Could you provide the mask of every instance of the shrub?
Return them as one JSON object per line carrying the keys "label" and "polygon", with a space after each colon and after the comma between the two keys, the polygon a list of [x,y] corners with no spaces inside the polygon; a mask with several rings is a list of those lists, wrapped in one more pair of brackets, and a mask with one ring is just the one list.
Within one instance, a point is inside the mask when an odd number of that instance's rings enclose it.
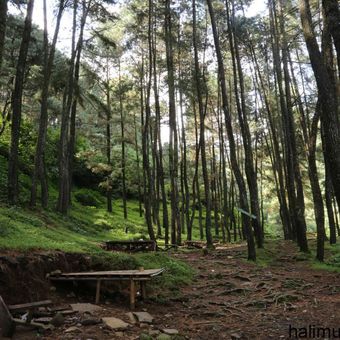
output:
{"label": "shrub", "polygon": [[78,189],[80,190],[76,191],[74,195],[77,201],[84,206],[92,206],[97,207],[100,205],[100,201],[97,199],[96,194],[92,190],[84,189]]}

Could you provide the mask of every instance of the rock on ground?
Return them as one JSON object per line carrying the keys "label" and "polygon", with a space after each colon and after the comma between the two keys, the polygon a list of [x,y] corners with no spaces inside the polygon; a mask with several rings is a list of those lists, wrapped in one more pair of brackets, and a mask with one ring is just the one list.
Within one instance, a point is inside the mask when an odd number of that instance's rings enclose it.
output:
{"label": "rock on ground", "polygon": [[91,313],[89,314],[95,313],[102,310],[102,307],[93,304],[87,303],[78,303],[74,304],[71,304],[71,309],[80,313]]}
{"label": "rock on ground", "polygon": [[134,315],[137,319],[139,323],[146,323],[151,324],[153,322],[154,318],[147,312],[133,312]]}
{"label": "rock on ground", "polygon": [[130,325],[122,320],[114,317],[103,317],[102,320],[106,326],[114,330],[122,330],[127,329]]}
{"label": "rock on ground", "polygon": [[179,331],[175,329],[162,329],[162,332],[168,335],[175,335],[179,333]]}

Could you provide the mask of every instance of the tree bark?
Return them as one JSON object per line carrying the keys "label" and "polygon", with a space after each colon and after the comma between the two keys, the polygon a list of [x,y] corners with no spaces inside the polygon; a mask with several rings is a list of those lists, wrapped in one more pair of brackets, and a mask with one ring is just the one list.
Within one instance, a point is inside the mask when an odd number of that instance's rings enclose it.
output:
{"label": "tree bark", "polygon": [[[247,117],[246,108],[243,71],[240,58],[237,34],[234,25],[231,25],[229,12],[230,12],[228,1],[226,1],[227,18],[228,24],[230,49],[233,63],[234,83],[234,89],[236,100],[237,111],[242,134],[245,157],[245,170],[248,186],[250,197],[251,213],[256,216],[256,219],[252,219],[253,226],[258,247],[263,248],[263,235],[261,227],[260,209],[259,204],[257,178],[257,173],[254,164],[251,136]],[[233,9],[233,23],[234,21],[234,7]]]}
{"label": "tree bark", "polygon": [[[265,134],[265,138],[267,143],[269,155],[271,156],[271,163],[277,186],[277,194],[280,207],[280,215],[283,227],[284,237],[286,239],[292,239],[293,237],[290,214],[289,213],[285,189],[283,162],[281,154],[278,130],[275,124],[273,110],[266,89],[254,49],[250,41],[251,53],[254,65],[256,71],[255,78],[259,92],[260,97],[264,105],[267,114],[265,118],[269,127],[269,138]],[[268,144],[268,138],[271,141]]]}
{"label": "tree bark", "polygon": [[171,243],[176,245],[177,241],[178,231],[181,230],[179,214],[178,203],[178,140],[176,111],[175,100],[174,66],[173,55],[172,17],[171,12],[171,0],[165,0],[165,30],[166,50],[167,72],[167,80],[169,100],[169,124],[170,128],[169,163],[170,170],[171,198]]}
{"label": "tree bark", "polygon": [[124,219],[127,219],[128,216],[127,211],[127,206],[126,185],[126,165],[125,144],[125,117],[123,107],[122,89],[121,84],[121,68],[120,59],[119,61],[119,103],[120,117],[121,139],[121,160],[122,182],[122,191],[123,209]]}
{"label": "tree bark", "polygon": [[[111,121],[112,117],[111,106],[111,97],[110,93],[111,89],[110,87],[109,66],[109,61],[107,57],[107,63],[106,86],[106,104],[107,108],[106,113],[106,154],[107,164],[112,167],[111,152]],[[109,174],[107,181],[106,195],[107,203],[107,210],[110,214],[112,211],[112,185],[110,176]]]}
{"label": "tree bark", "polygon": [[32,24],[32,17],[34,5],[34,0],[29,0],[27,6],[27,10],[19,53],[16,71],[14,90],[12,94],[12,115],[11,138],[10,150],[8,166],[8,199],[10,204],[14,205],[18,203],[19,195],[19,185],[18,181],[19,173],[18,157],[21,121],[22,109],[22,105],[23,85],[25,76],[27,55],[31,36]]}
{"label": "tree bark", "polygon": [[152,21],[153,5],[151,0],[149,0],[149,14],[148,37],[149,65],[149,71],[146,92],[145,117],[142,117],[142,142],[143,160],[144,182],[144,199],[145,217],[148,230],[149,236],[151,240],[155,240],[155,236],[153,228],[151,212],[151,204],[150,200],[152,193],[151,172],[149,160],[149,149],[150,127],[150,116],[151,112],[150,103],[150,99],[152,76]]}
{"label": "tree bark", "polygon": [[317,103],[316,111],[312,121],[311,128],[308,151],[308,169],[309,175],[312,191],[314,206],[314,211],[317,228],[317,252],[316,259],[322,262],[324,259],[324,246],[325,238],[324,215],[324,210],[323,199],[319,183],[318,174],[316,163],[316,157],[315,155],[316,151],[317,129],[318,124],[320,116],[321,110],[319,103]]}
{"label": "tree bark", "polygon": [[47,132],[48,118],[48,101],[50,81],[51,77],[57,40],[60,28],[60,24],[64,9],[64,0],[60,0],[59,5],[55,29],[52,42],[49,49],[46,10],[46,0],[44,0],[44,71],[43,69],[44,78],[42,88],[41,102],[39,126],[35,157],[34,171],[32,179],[31,198],[30,205],[35,207],[36,203],[37,188],[38,180],[40,180],[41,190],[41,203],[44,208],[46,208],[48,203],[48,185],[47,176],[45,168],[45,149]]}
{"label": "tree bark", "polygon": [[205,195],[206,207],[206,217],[205,230],[207,245],[207,247],[212,247],[211,222],[211,193],[210,189],[209,176],[207,166],[206,146],[205,139],[205,118],[203,102],[202,93],[202,86],[201,71],[199,65],[198,54],[197,41],[196,18],[196,1],[194,0],[192,1],[193,15],[193,43],[194,53],[195,75],[195,82],[197,98],[198,102],[199,116],[200,119],[199,124],[200,129],[201,153],[201,161]]}
{"label": "tree bark", "polygon": [[[211,0],[207,0],[213,33],[218,66],[219,80],[221,85],[222,101],[224,115],[226,128],[229,141],[230,155],[230,163],[238,186],[240,198],[240,205],[243,210],[249,212],[249,208],[246,191],[246,188],[238,162],[237,163],[236,147],[234,138],[230,112],[229,107],[227,93],[227,89],[225,77],[225,71],[216,24],[214,11]],[[254,238],[252,229],[250,226],[250,221],[248,216],[242,213],[243,226],[246,234],[248,250],[248,259],[255,261],[256,259],[256,254]]]}
{"label": "tree bark", "polygon": [[69,198],[70,189],[69,168],[69,147],[68,143],[69,139],[69,132],[70,112],[73,99],[74,83],[74,72],[76,53],[77,53],[75,40],[76,38],[77,12],[78,4],[78,0],[75,0],[73,6],[73,23],[72,32],[71,53],[70,64],[67,77],[67,84],[65,88],[63,99],[63,106],[61,116],[60,138],[59,153],[59,190],[57,206],[57,211],[66,215],[68,211],[70,201]]}
{"label": "tree bark", "polygon": [[321,121],[325,132],[325,154],[330,166],[330,172],[334,189],[338,204],[340,203],[340,135],[338,111],[336,97],[328,71],[318,45],[313,27],[312,19],[309,2],[308,0],[300,0],[299,3],[302,27],[312,67],[316,80],[319,96],[320,103],[322,107]]}
{"label": "tree bark", "polygon": [[3,55],[5,40],[6,32],[7,16],[8,4],[8,0],[0,0],[0,70],[1,72]]}
{"label": "tree bark", "polygon": [[339,78],[340,76],[340,17],[339,2],[336,0],[323,0],[322,3],[323,6],[326,19],[333,40],[337,55],[338,72]]}
{"label": "tree bark", "polygon": [[157,176],[159,181],[161,192],[162,205],[163,223],[164,232],[165,240],[165,244],[169,244],[169,217],[167,200],[167,196],[165,186],[164,172],[163,159],[163,148],[161,134],[161,111],[160,106],[158,85],[157,74],[156,60],[157,56],[156,51],[156,40],[154,40],[153,47],[153,60],[152,58],[153,66],[153,87],[155,102],[155,107],[156,121],[158,150],[157,165]]}
{"label": "tree bark", "polygon": [[82,15],[80,25],[79,34],[76,51],[77,51],[75,62],[74,71],[74,77],[71,112],[70,117],[70,130],[68,148],[68,163],[69,161],[68,170],[69,174],[68,175],[69,181],[68,190],[69,192],[67,193],[69,198],[68,204],[71,205],[71,194],[73,175],[73,170],[74,158],[76,142],[76,124],[77,108],[79,96],[79,88],[80,66],[81,56],[83,47],[84,39],[84,30],[86,21],[89,13],[92,0],[87,1],[83,0],[82,5]]}

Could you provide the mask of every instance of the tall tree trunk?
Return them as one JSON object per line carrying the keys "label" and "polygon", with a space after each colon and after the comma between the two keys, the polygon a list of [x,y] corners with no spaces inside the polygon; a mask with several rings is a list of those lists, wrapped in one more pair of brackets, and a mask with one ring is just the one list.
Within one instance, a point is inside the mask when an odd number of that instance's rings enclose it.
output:
{"label": "tall tree trunk", "polygon": [[41,104],[38,137],[36,148],[34,169],[32,181],[31,196],[31,200],[30,202],[31,206],[35,206],[36,202],[37,188],[38,180],[40,180],[41,190],[41,203],[44,208],[46,208],[48,203],[48,185],[47,176],[45,168],[45,149],[47,132],[48,118],[48,101],[50,81],[51,78],[57,41],[60,28],[60,24],[64,9],[64,0],[60,0],[54,33],[50,48],[49,49],[47,24],[46,5],[46,0],[44,0],[44,67],[43,72],[44,78],[42,86]]}
{"label": "tall tree trunk", "polygon": [[331,180],[329,175],[327,176],[326,174],[326,181],[325,179],[326,184],[325,193],[325,197],[327,212],[329,226],[330,236],[329,240],[330,244],[336,244],[337,242],[336,225],[336,221],[334,217],[335,216],[333,208],[332,199],[331,193],[333,188],[332,185]]}
{"label": "tall tree trunk", "polygon": [[308,119],[309,115],[308,109],[306,106],[306,113],[303,105],[296,78],[295,78],[293,65],[291,59],[289,51],[288,56],[296,99],[301,118],[300,120],[307,153],[309,177],[313,199],[314,212],[317,229],[317,254],[316,258],[320,261],[323,261],[324,255],[325,228],[324,223],[324,207],[322,194],[319,182],[316,160],[316,145],[318,130],[318,124],[320,117],[321,105],[317,102],[315,113],[312,119],[312,123],[310,124]]}
{"label": "tall tree trunk", "polygon": [[[107,57],[107,63],[106,68],[107,66],[106,83],[106,104],[107,108],[106,113],[106,153],[107,163],[111,168],[112,166],[111,153],[111,121],[112,117],[111,106],[111,99],[110,90],[111,92],[110,84],[109,65],[109,61]],[[107,210],[110,214],[112,211],[112,186],[111,179],[110,177],[111,173],[108,175],[106,192],[107,204]]]}
{"label": "tall tree trunk", "polygon": [[79,91],[80,63],[84,40],[84,31],[85,25],[89,12],[93,0],[87,0],[89,1],[83,0],[82,5],[82,15],[81,20],[78,40],[77,45],[77,52],[74,70],[74,92],[72,96],[72,102],[70,120],[70,133],[68,147],[68,159],[69,163],[68,167],[69,175],[68,173],[69,183],[68,188],[69,192],[67,193],[69,198],[68,204],[72,203],[71,202],[71,194],[73,175],[73,170],[74,158],[76,142],[76,122],[77,108],[79,96]]}
{"label": "tall tree trunk", "polygon": [[[240,199],[240,207],[247,212],[249,212],[249,207],[247,197],[246,188],[239,165],[237,161],[236,148],[231,119],[231,115],[229,108],[227,93],[224,64],[220,47],[219,37],[217,30],[214,11],[211,0],[207,0],[213,33],[218,66],[219,79],[221,86],[222,101],[225,123],[229,142],[230,156],[230,163],[238,186]],[[254,238],[249,218],[246,214],[242,214],[243,226],[246,234],[248,249],[248,259],[256,261],[256,254]]]}
{"label": "tall tree trunk", "polygon": [[169,99],[169,123],[170,129],[169,162],[170,172],[171,194],[171,244],[177,244],[178,231],[180,230],[180,222],[178,204],[178,148],[177,123],[175,100],[174,64],[173,57],[173,43],[171,9],[171,0],[165,0],[165,31],[166,49],[167,71],[167,80]]}
{"label": "tall tree trunk", "polygon": [[19,174],[18,157],[20,133],[22,109],[22,104],[23,86],[26,68],[26,63],[32,28],[32,17],[34,4],[34,0],[29,0],[27,4],[27,10],[19,53],[16,71],[16,75],[14,89],[12,95],[12,109],[13,111],[12,116],[11,139],[8,168],[8,199],[10,204],[14,205],[18,203],[19,195],[19,185],[18,180]]}
{"label": "tall tree trunk", "polygon": [[211,194],[210,187],[208,170],[207,165],[206,146],[205,139],[205,118],[203,101],[202,94],[202,84],[201,71],[199,65],[198,54],[197,41],[196,18],[196,1],[194,0],[192,1],[193,15],[193,44],[194,52],[195,74],[195,81],[199,112],[200,124],[201,158],[202,170],[204,186],[205,197],[206,205],[206,220],[205,229],[207,245],[208,247],[212,247],[211,222]]}
{"label": "tall tree trunk", "polygon": [[311,126],[311,132],[309,144],[308,159],[308,168],[314,204],[314,211],[317,228],[317,253],[316,258],[320,261],[324,261],[324,245],[325,239],[324,216],[324,210],[323,199],[319,183],[317,168],[316,163],[316,158],[315,154],[316,150],[317,128],[318,123],[320,115],[321,107],[317,103],[316,111]]}
{"label": "tall tree trunk", "polygon": [[[282,36],[282,58],[284,77],[286,101],[287,105],[287,125],[289,132],[287,130],[287,135],[289,135],[290,147],[294,174],[294,178],[296,185],[296,204],[297,236],[297,240],[301,251],[308,252],[308,246],[306,234],[307,228],[305,218],[305,211],[304,194],[301,174],[298,156],[295,133],[296,128],[295,127],[294,116],[292,108],[291,87],[291,81],[288,68],[288,45],[286,33],[284,25],[284,13],[283,1],[279,0],[280,6],[280,14],[279,19],[280,25],[280,29]],[[315,192],[318,195],[316,186],[319,181],[315,182],[315,176],[313,180]],[[313,159],[311,159],[312,163]]]}
{"label": "tall tree trunk", "polygon": [[[280,205],[280,215],[283,227],[284,235],[285,239],[292,239],[293,235],[290,216],[286,197],[284,175],[283,162],[281,154],[278,130],[274,122],[274,117],[271,105],[265,86],[263,77],[260,71],[260,69],[254,49],[250,41],[251,53],[254,65],[256,71],[255,78],[259,92],[260,97],[264,105],[267,114],[265,118],[269,127],[269,131],[270,147],[268,147],[269,155],[272,155],[271,159],[272,167],[276,179],[277,176],[277,194]],[[268,138],[264,135],[268,145]]]}
{"label": "tall tree trunk", "polygon": [[121,82],[121,68],[120,59],[119,61],[119,103],[120,117],[121,139],[121,160],[122,182],[122,191],[123,209],[124,219],[127,219],[128,215],[127,214],[127,207],[126,186],[126,165],[125,144],[125,117],[123,107],[122,91]]}
{"label": "tall tree trunk", "polygon": [[70,202],[69,192],[70,194],[69,163],[69,147],[68,143],[69,133],[70,112],[73,100],[74,82],[74,73],[76,53],[77,53],[75,40],[76,36],[77,16],[78,0],[75,0],[73,6],[73,23],[72,32],[71,55],[69,66],[67,84],[65,88],[63,99],[63,105],[61,117],[60,139],[59,152],[59,192],[57,206],[57,211],[63,214],[67,214]]}
{"label": "tall tree trunk", "polygon": [[339,218],[338,219],[339,213],[339,206],[338,208],[337,204],[335,200],[331,200],[334,202],[332,202],[334,210],[335,222],[338,235],[338,237],[340,237],[340,233]]}
{"label": "tall tree trunk", "polygon": [[155,108],[157,132],[158,151],[158,155],[157,162],[158,160],[157,171],[157,176],[159,180],[161,192],[162,202],[163,225],[165,237],[165,244],[167,245],[169,242],[169,217],[167,200],[167,196],[165,186],[164,174],[163,157],[163,148],[161,134],[161,111],[160,107],[158,86],[156,60],[157,55],[155,45],[156,47],[156,39],[153,44],[153,88],[155,100]]}
{"label": "tall tree trunk", "polygon": [[339,2],[336,0],[323,0],[322,3],[327,23],[329,27],[330,33],[333,39],[337,55],[338,72],[339,78],[340,76],[340,15]]}
{"label": "tall tree trunk", "polygon": [[[137,129],[136,119],[136,115],[134,118],[135,134],[135,143],[136,157],[138,176],[138,188],[139,210],[139,214],[141,218],[143,215],[143,211],[142,204],[143,200],[142,193],[142,183],[140,171],[139,147],[138,142],[138,134],[137,132],[138,130],[143,134],[143,123],[141,128]],[[141,120],[144,116],[144,52],[142,47],[141,50],[141,68],[139,76],[140,78],[140,114]],[[142,136],[143,139],[143,135]]]}
{"label": "tall tree trunk", "polygon": [[[333,209],[333,202],[332,204],[334,192],[332,181],[330,174],[330,166],[324,152],[325,174],[325,200],[327,212],[329,228],[330,232],[330,244],[335,244],[336,242],[336,225],[335,220],[336,214],[334,210]],[[323,148],[325,147],[324,138],[325,140],[325,134],[324,130],[321,125],[321,133]]]}
{"label": "tall tree trunk", "polygon": [[314,31],[309,2],[308,0],[299,0],[300,13],[302,26],[303,31],[312,67],[316,80],[319,96],[320,103],[322,107],[321,121],[324,129],[325,129],[325,156],[328,160],[330,167],[330,172],[334,189],[338,204],[340,203],[340,133],[338,112],[336,94],[334,91],[333,83],[328,73],[326,65],[319,48]]}
{"label": "tall tree trunk", "polygon": [[219,203],[218,180],[218,176],[216,162],[215,147],[215,143],[214,138],[212,135],[211,148],[211,180],[212,202],[212,208],[214,212],[214,225],[215,235],[214,235],[218,240],[219,238],[219,220],[218,216],[219,208]]}
{"label": "tall tree trunk", "polygon": [[4,48],[6,32],[7,19],[8,1],[9,0],[0,0],[0,70],[1,72],[2,65],[2,61]]}
{"label": "tall tree trunk", "polygon": [[152,193],[151,172],[149,160],[149,149],[150,127],[150,118],[151,112],[150,103],[150,99],[152,76],[152,19],[153,7],[152,0],[149,0],[149,14],[148,37],[149,65],[149,70],[147,86],[146,90],[145,117],[142,117],[142,140],[143,160],[144,182],[144,199],[145,217],[148,230],[149,236],[151,240],[155,240],[155,236],[153,228],[151,212],[151,204],[150,200]]}
{"label": "tall tree trunk", "polygon": [[182,209],[181,214],[182,218],[181,225],[182,233],[185,234],[185,225],[187,229],[190,222],[190,197],[188,181],[187,160],[187,145],[186,128],[184,120],[184,114],[183,110],[184,104],[183,95],[183,91],[180,85],[182,83],[184,83],[183,77],[182,64],[181,47],[180,49],[181,43],[180,38],[182,33],[180,29],[178,29],[178,46],[179,44],[178,53],[178,79],[179,101],[180,108],[181,134],[181,171],[181,181],[182,203]]}
{"label": "tall tree trunk", "polygon": [[197,116],[196,103],[194,99],[192,102],[194,116],[195,138],[195,167],[194,174],[192,182],[192,211],[189,224],[187,230],[187,240],[192,240],[192,231],[193,223],[195,216],[197,206],[199,210],[199,223],[200,239],[203,240],[204,236],[202,221],[201,199],[200,198],[200,190],[198,178],[199,165],[200,151],[200,143],[198,129],[198,123]]}
{"label": "tall tree trunk", "polygon": [[[134,115],[134,141],[135,145],[136,161],[137,172],[138,184],[138,192],[139,212],[139,216],[141,217],[143,216],[142,201],[141,184],[140,165],[138,137],[138,132],[136,119],[136,115]],[[143,112],[143,106],[144,108],[143,99],[143,92],[141,87],[141,111]],[[143,116],[142,112],[141,116]]]}
{"label": "tall tree trunk", "polygon": [[[252,222],[258,247],[263,248],[263,235],[261,227],[260,209],[259,204],[257,178],[256,169],[254,165],[252,145],[250,130],[246,111],[244,79],[239,50],[237,34],[235,26],[230,24],[229,8],[228,1],[226,1],[227,16],[229,35],[230,50],[232,55],[234,77],[234,90],[236,98],[236,103],[238,115],[243,141],[245,157],[245,170],[250,196],[251,213],[257,217],[252,219]],[[234,13],[234,6],[232,14],[233,18],[232,22],[235,22]]]}
{"label": "tall tree trunk", "polygon": [[[184,228],[184,224],[185,224],[188,229],[188,227],[190,223],[190,194],[189,190],[188,177],[187,150],[186,132],[184,131],[186,130],[184,120],[183,113],[182,111],[181,118],[182,133],[183,151],[183,202],[185,221],[183,224],[183,230]],[[180,102],[183,103],[182,93],[180,93]],[[181,108],[182,106],[184,104],[181,104]],[[185,230],[182,231],[185,232]]]}
{"label": "tall tree trunk", "polygon": [[[288,70],[288,51],[286,35],[283,20],[283,12],[282,3],[280,0],[280,8],[279,19],[277,16],[275,3],[272,0],[270,11],[272,28],[274,35],[273,53],[275,70],[279,92],[279,98],[282,120],[282,124],[284,137],[285,153],[286,160],[287,186],[289,201],[290,212],[292,217],[293,227],[293,231],[296,233],[297,241],[301,251],[308,251],[308,245],[306,235],[306,226],[304,214],[305,209],[303,189],[299,164],[297,154],[294,122],[293,117],[290,83],[290,76]],[[283,75],[282,73],[280,56],[279,51],[281,47],[282,55]],[[278,38],[278,32],[282,38],[281,42]]]}
{"label": "tall tree trunk", "polygon": [[223,242],[226,242],[225,233],[227,231],[227,238],[228,242],[231,242],[231,238],[230,229],[228,225],[228,221],[230,221],[228,209],[228,187],[226,169],[225,143],[224,136],[224,131],[222,121],[223,121],[222,114],[220,107],[220,90],[218,87],[218,105],[217,120],[219,133],[220,147],[220,159],[222,174],[222,190],[223,194],[222,205],[222,224]]}

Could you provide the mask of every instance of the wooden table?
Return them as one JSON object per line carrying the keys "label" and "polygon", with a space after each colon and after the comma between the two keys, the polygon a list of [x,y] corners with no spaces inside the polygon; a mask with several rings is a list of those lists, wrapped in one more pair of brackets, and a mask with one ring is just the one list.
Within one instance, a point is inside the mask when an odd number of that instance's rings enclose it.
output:
{"label": "wooden table", "polygon": [[157,247],[157,245],[155,241],[149,240],[113,240],[111,241],[105,241],[104,243],[104,247],[106,250],[123,251],[135,252],[136,251],[155,251]]}
{"label": "wooden table", "polygon": [[164,267],[159,269],[139,270],[130,270],[108,271],[86,272],[64,273],[59,274],[55,275],[52,275],[48,278],[52,281],[96,281],[96,296],[95,301],[97,305],[100,301],[100,297],[101,281],[130,281],[130,308],[134,309],[135,305],[136,287],[136,282],[140,282],[141,294],[143,299],[146,298],[146,282],[159,275],[163,273]]}

